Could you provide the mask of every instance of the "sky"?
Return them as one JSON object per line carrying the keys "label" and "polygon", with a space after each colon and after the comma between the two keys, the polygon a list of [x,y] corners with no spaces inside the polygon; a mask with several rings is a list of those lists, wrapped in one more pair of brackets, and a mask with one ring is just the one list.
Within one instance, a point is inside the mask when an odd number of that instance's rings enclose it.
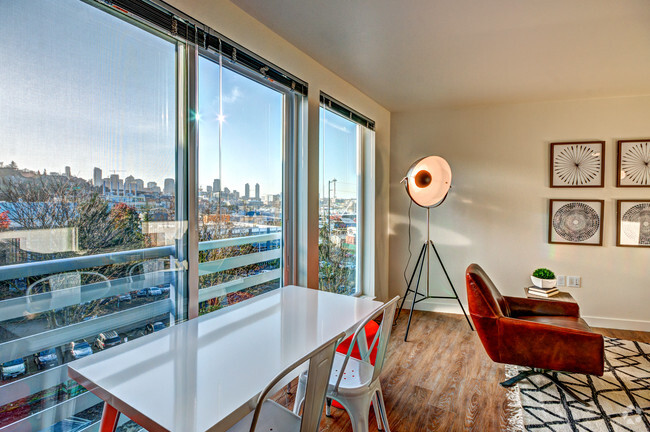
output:
{"label": "sky", "polygon": [[[78,0],[22,0],[18,1],[0,1],[0,28],[4,29],[0,53],[3,63],[0,69],[0,162],[9,163],[14,160],[20,167],[37,171],[62,172],[70,165],[72,175],[91,180],[94,166],[102,169],[104,178],[116,172],[122,179],[129,175],[162,185],[165,178],[175,178],[176,108],[176,48],[174,44]],[[204,190],[216,178],[222,178],[221,185],[244,194],[244,184],[248,182],[254,195],[254,184],[259,183],[262,195],[282,193],[282,165],[283,94],[224,68],[222,79],[222,110],[221,169],[219,174],[219,64],[201,57],[199,63],[199,184]],[[322,182],[337,178],[337,197],[346,197],[356,193],[356,124],[328,111],[321,110],[321,193],[328,194]]]}

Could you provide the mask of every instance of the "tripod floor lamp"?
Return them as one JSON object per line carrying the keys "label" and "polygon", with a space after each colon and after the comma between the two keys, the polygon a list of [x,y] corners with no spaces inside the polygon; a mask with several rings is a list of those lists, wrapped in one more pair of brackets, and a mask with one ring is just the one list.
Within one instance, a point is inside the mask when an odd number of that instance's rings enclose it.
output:
{"label": "tripod floor lamp", "polygon": [[[441,205],[446,198],[451,185],[451,168],[444,158],[436,156],[428,156],[417,161],[410,167],[406,177],[402,180],[405,184],[407,193],[413,202],[427,210],[427,238],[421,249],[401,303],[398,318],[408,294],[413,293],[410,311],[404,340],[407,341],[415,304],[430,298],[445,299],[453,299],[457,300],[466,319],[471,329],[473,328],[438,252],[434,243],[430,238],[430,209]],[[433,250],[451,287],[454,294],[453,296],[444,296],[430,295],[430,250]],[[423,269],[426,264],[426,295],[418,291]],[[417,273],[417,283],[413,284]]]}

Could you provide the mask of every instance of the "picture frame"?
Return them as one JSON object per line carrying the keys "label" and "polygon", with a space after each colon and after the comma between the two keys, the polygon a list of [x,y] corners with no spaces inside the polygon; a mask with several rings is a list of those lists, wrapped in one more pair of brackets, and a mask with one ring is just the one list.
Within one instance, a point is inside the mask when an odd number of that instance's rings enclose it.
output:
{"label": "picture frame", "polygon": [[616,175],[617,183],[617,187],[650,187],[650,138],[645,139],[627,140],[618,140],[617,171]]}
{"label": "picture frame", "polygon": [[643,247],[650,248],[650,199],[627,199],[623,200],[617,200],[617,237],[616,246],[621,247]]}
{"label": "picture frame", "polygon": [[593,187],[600,188],[604,187],[605,157],[605,141],[580,141],[576,142],[553,142],[550,146],[550,188],[576,188]]}
{"label": "picture frame", "polygon": [[553,244],[562,244],[592,246],[603,246],[603,232],[604,200],[586,199],[549,199],[548,243]]}

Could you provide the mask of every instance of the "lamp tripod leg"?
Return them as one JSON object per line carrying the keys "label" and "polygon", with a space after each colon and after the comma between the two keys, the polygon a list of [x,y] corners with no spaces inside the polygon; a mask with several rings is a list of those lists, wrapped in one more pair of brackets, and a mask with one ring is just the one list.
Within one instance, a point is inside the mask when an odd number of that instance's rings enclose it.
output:
{"label": "lamp tripod leg", "polygon": [[411,290],[411,286],[421,260],[426,248],[426,244],[424,244],[420,251],[412,274],[407,286],[407,288],[402,299],[401,304],[394,320],[394,324],[396,324],[398,318],[404,305],[404,303],[408,294]]}
{"label": "lamp tripod leg", "polygon": [[474,329],[468,316],[461,302],[453,284],[441,259],[441,258],[433,242],[434,241],[429,240],[430,244],[434,251],[439,262],[448,281],[451,288],[452,288],[455,297],[458,302],[471,330],[474,331]]}
{"label": "lamp tripod leg", "polygon": [[[413,296],[412,303],[410,309],[407,327],[405,334],[404,341],[407,342],[411,322],[413,313],[417,298],[419,285],[420,283],[422,272],[424,268],[425,260],[428,260],[428,255],[429,255],[428,251],[427,244],[423,244],[423,250],[424,254],[421,253],[422,259],[419,263],[419,270],[417,282],[415,286],[415,290],[413,290]],[[417,270],[417,266],[414,270],[414,275]]]}

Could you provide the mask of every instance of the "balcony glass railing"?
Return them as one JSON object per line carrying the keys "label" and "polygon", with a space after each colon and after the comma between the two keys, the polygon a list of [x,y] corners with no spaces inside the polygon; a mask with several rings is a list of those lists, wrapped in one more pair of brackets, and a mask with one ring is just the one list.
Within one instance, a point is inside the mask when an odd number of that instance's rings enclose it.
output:
{"label": "balcony glass railing", "polygon": [[[97,430],[102,407],[99,399],[67,377],[67,362],[142,336],[175,323],[177,298],[186,273],[184,263],[177,261],[174,245],[146,249],[10,265],[0,267],[0,282],[4,287],[0,307],[0,365],[2,376],[0,383],[0,432],[12,430],[61,430],[76,431]],[[198,245],[201,257],[199,268],[200,282],[199,301],[203,313],[221,308],[266,291],[280,286],[281,232],[264,229],[244,233],[251,235],[203,242]],[[132,425],[124,419],[123,430],[131,430]]]}

